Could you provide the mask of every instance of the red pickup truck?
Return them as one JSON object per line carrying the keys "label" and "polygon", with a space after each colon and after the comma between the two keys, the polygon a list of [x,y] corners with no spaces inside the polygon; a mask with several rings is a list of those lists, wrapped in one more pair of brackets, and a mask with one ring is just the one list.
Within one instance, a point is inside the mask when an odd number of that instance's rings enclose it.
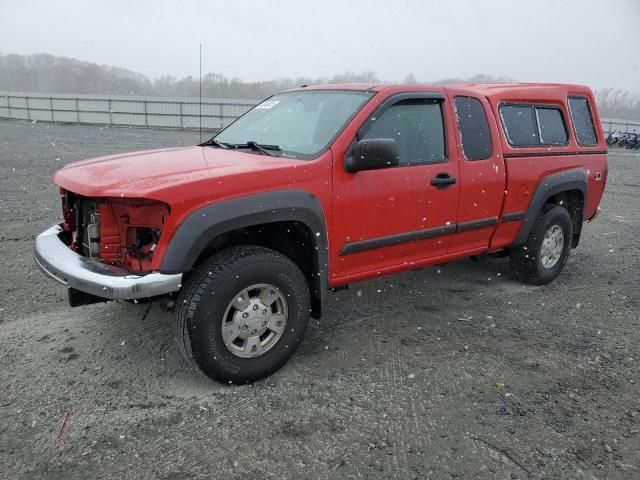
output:
{"label": "red pickup truck", "polygon": [[248,382],[269,375],[288,361],[302,338],[310,317],[321,316],[328,291],[358,281],[491,252],[509,255],[516,278],[538,285],[552,281],[562,270],[571,249],[577,247],[584,222],[596,216],[607,178],[607,150],[592,91],[585,86],[553,84],[461,84],[442,86],[348,84],[304,87],[272,96],[202,145],[104,157],[71,164],[54,174],[54,181],[61,189],[63,221],[36,237],[34,258],[44,272],[68,287],[71,306],[110,300],[157,299],[176,311],[177,338],[184,356],[212,378],[227,382]]}

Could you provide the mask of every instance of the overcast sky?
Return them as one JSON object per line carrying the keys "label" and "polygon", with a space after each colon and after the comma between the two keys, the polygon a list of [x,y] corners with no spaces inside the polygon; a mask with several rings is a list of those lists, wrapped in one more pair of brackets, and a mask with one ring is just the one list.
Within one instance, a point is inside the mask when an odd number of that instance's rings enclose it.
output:
{"label": "overcast sky", "polygon": [[453,77],[468,77],[479,73],[508,76],[521,81],[553,81],[583,83],[595,88],[612,87],[640,93],[640,1],[636,0],[482,0],[421,1],[417,0],[326,0],[310,2],[299,0],[262,1],[258,0],[213,1],[124,0],[62,0],[58,1],[0,0],[0,53],[32,54],[42,52],[127,68],[154,78],[166,74],[179,76],[198,75],[198,44],[204,43],[203,69],[246,80],[264,80],[286,77],[321,77],[349,71],[374,71],[383,80],[402,81],[409,72],[422,81]]}

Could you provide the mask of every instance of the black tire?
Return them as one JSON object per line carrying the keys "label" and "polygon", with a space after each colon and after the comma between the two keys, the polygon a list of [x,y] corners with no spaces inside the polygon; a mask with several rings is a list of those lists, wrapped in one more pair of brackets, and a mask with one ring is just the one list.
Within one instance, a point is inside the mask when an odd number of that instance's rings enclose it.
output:
{"label": "black tire", "polygon": [[[222,251],[203,261],[187,279],[177,299],[176,314],[176,335],[179,348],[186,360],[203,371],[206,375],[215,380],[228,383],[248,383],[267,376],[282,367],[294,353],[303,337],[309,321],[310,295],[307,282],[302,272],[289,258],[273,250],[256,246],[237,246]],[[266,351],[259,356],[248,358],[241,358],[229,350],[223,341],[222,322],[228,307],[242,290],[256,284],[266,284],[276,287],[286,301],[287,312],[286,327],[278,340]]]}
{"label": "black tire", "polygon": [[[511,249],[510,258],[512,268],[517,278],[522,282],[537,285],[542,285],[551,282],[559,275],[569,256],[573,234],[573,227],[572,220],[567,210],[563,206],[547,204],[543,209],[533,226],[525,243],[520,246]],[[563,245],[561,254],[556,263],[548,269],[544,267],[541,252],[544,238],[546,233],[551,231],[555,225],[561,228],[563,236]]]}

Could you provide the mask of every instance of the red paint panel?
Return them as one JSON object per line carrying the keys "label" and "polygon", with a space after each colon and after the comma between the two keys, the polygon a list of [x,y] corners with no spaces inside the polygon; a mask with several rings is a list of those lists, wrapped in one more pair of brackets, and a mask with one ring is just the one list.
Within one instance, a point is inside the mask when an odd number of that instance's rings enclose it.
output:
{"label": "red paint panel", "polygon": [[522,221],[512,221],[514,222],[503,223],[499,223],[495,231],[491,240],[491,250],[498,250],[510,246],[516,237],[521,227]]}
{"label": "red paint panel", "polygon": [[[501,146],[498,129],[489,103],[483,96],[472,94],[463,89],[446,87],[449,108],[453,110],[454,100],[456,96],[475,98],[480,101],[487,117],[493,150],[491,156],[484,160],[467,160],[464,155],[462,139],[456,122],[456,154],[460,160],[460,196],[457,220],[458,224],[490,218],[499,218],[502,208],[504,195],[506,174],[501,152]],[[479,247],[487,247],[496,226],[462,232],[455,234],[449,247],[449,254]],[[455,111],[451,110],[451,116],[456,119]]]}
{"label": "red paint panel", "polygon": [[[380,103],[394,94],[408,91],[444,93],[441,87],[419,87],[405,88],[390,87],[383,90],[364,108],[334,145],[334,218],[330,245],[331,283],[340,282],[339,278],[362,274],[374,276],[380,271],[400,265],[407,266],[427,258],[446,255],[451,235],[415,241],[341,256],[339,253],[344,244],[455,224],[459,194],[459,182],[444,190],[438,190],[430,184],[432,178],[441,173],[455,177],[459,175],[456,155],[450,156],[447,163],[399,167],[352,173],[345,172],[343,165],[345,152],[354,140],[358,129]],[[447,108],[443,108],[448,152],[455,152],[455,138],[451,116]]]}

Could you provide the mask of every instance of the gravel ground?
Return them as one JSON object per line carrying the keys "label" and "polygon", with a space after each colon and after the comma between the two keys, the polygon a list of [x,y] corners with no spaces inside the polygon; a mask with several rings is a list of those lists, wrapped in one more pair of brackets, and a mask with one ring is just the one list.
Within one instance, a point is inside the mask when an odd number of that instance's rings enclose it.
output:
{"label": "gravel ground", "polygon": [[[296,356],[278,373],[251,386],[234,387],[216,384],[187,368],[178,355],[172,336],[173,318],[155,306],[114,303],[70,309],[63,288],[41,276],[30,257],[34,235],[59,219],[59,200],[49,176],[64,163],[92,156],[145,148],[196,143],[197,132],[50,125],[0,120],[0,268],[0,478],[225,478],[307,478],[640,479],[640,247],[640,154],[620,150],[611,152],[609,182],[598,220],[585,227],[580,247],[574,250],[562,275],[551,286],[525,287],[513,279],[505,263],[464,261],[360,284],[330,295],[330,309],[320,322],[314,321]],[[66,411],[69,415],[62,438],[56,436]]]}

